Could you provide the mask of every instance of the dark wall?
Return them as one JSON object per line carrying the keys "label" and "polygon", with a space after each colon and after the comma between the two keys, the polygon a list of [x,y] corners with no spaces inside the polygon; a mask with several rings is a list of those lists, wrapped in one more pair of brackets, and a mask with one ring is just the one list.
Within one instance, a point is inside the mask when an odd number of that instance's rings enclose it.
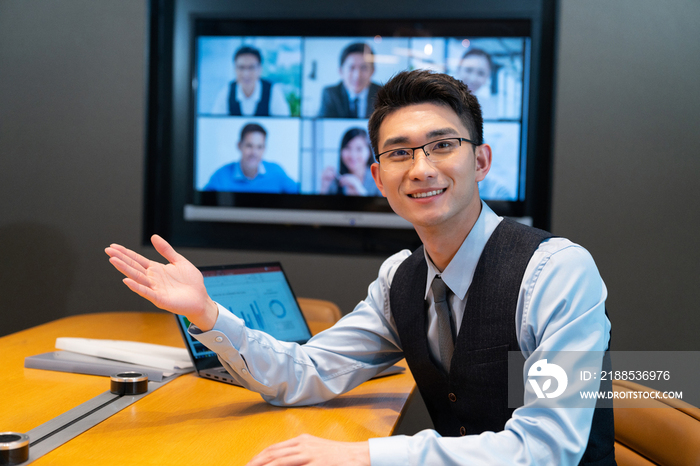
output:
{"label": "dark wall", "polygon": [[[120,275],[109,266],[102,249],[115,240],[155,258],[152,248],[140,246],[144,151],[146,0],[65,0],[58,3],[38,0],[3,0],[0,4],[0,296],[1,335],[67,315],[103,311],[155,309],[120,285]],[[594,254],[610,292],[609,307],[615,329],[616,349],[699,349],[694,330],[699,327],[700,250],[690,233],[700,227],[700,192],[694,178],[700,173],[698,128],[700,48],[700,5],[693,1],[656,2],[651,0],[603,1],[562,0],[560,7],[555,124],[553,231],[581,243]],[[199,265],[229,262],[282,260],[299,295],[335,300],[346,313],[364,296],[381,263],[379,258],[183,249],[182,253]]]}
{"label": "dark wall", "polygon": [[561,5],[558,50],[554,159],[553,231],[585,245],[595,257],[609,291],[608,309],[613,323],[613,349],[700,350],[696,331],[700,326],[700,246],[695,234],[700,227],[700,111],[700,91],[697,84],[700,73],[700,3],[695,1],[563,1]]}

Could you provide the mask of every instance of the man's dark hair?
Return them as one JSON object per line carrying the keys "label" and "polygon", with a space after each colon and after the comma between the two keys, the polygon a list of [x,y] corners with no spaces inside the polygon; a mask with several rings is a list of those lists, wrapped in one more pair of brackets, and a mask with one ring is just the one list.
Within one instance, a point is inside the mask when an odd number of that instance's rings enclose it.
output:
{"label": "man's dark hair", "polygon": [[234,54],[233,60],[235,64],[235,62],[239,56],[247,54],[254,55],[257,59],[259,63],[263,63],[262,62],[261,54],[259,50],[253,47],[247,46],[241,46]]}
{"label": "man's dark hair", "polygon": [[390,79],[377,93],[374,104],[374,109],[368,124],[370,139],[375,155],[379,153],[378,148],[379,129],[384,119],[393,112],[407,106],[424,103],[431,103],[449,107],[456,113],[469,132],[470,139],[477,145],[483,144],[483,120],[480,106],[476,97],[472,94],[464,83],[448,75],[425,70],[416,70],[412,71],[402,71]]}
{"label": "man's dark hair", "polygon": [[241,131],[240,136],[240,142],[242,142],[246,136],[250,133],[262,133],[266,137],[267,134],[265,129],[261,125],[254,123],[249,123],[244,126]]}
{"label": "man's dark hair", "polygon": [[[368,134],[366,130],[362,128],[351,128],[345,132],[341,141],[340,152],[341,152],[339,174],[342,175],[350,173],[350,171],[347,166],[342,159],[342,151],[350,142],[350,141],[359,136],[363,138],[369,147],[369,141]],[[369,157],[367,162],[367,166],[371,165],[373,161],[373,157]]]}
{"label": "man's dark hair", "polygon": [[374,55],[374,53],[370,46],[361,42],[353,43],[349,45],[344,48],[341,54],[340,61],[341,68],[349,55],[357,53],[362,54],[367,54]]}

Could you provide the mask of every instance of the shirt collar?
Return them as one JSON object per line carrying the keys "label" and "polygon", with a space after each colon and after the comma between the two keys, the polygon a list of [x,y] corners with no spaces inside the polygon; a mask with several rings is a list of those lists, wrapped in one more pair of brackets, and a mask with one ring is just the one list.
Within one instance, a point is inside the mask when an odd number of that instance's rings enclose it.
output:
{"label": "shirt collar", "polygon": [[353,99],[357,98],[361,101],[364,99],[366,99],[369,91],[369,86],[368,86],[360,92],[361,93],[356,94],[353,92],[346,88],[345,89],[348,95],[350,101],[355,100]]}
{"label": "shirt collar", "polygon": [[250,97],[245,96],[242,90],[242,86],[238,85],[236,87],[236,100],[240,102],[247,101],[251,101],[256,102],[260,100],[261,94],[261,84],[260,80],[256,81],[254,90]]}
{"label": "shirt collar", "polygon": [[482,207],[481,212],[476,222],[455,255],[441,274],[424,249],[425,260],[428,266],[427,280],[424,299],[426,299],[435,275],[440,275],[447,286],[460,300],[464,300],[474,275],[475,269],[485,246],[491,235],[503,218],[498,216],[482,201]]}
{"label": "shirt collar", "polygon": [[[246,177],[242,171],[241,166],[239,161],[234,166],[233,178],[237,180],[251,180]],[[255,178],[265,175],[266,171],[265,166],[265,162],[261,161],[259,165],[257,174]]]}

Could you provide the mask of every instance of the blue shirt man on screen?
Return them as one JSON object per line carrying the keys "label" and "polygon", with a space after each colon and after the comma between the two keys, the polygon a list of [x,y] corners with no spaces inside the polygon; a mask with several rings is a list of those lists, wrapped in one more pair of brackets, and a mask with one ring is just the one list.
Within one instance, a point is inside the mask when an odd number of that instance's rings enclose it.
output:
{"label": "blue shirt man on screen", "polygon": [[210,299],[200,272],[157,234],[151,239],[157,251],[170,262],[166,265],[151,261],[117,244],[106,249],[112,264],[126,276],[125,285],[161,308],[189,317],[191,335],[218,354],[224,366],[243,386],[260,393],[271,405],[298,406],[319,403],[346,392],[405,357],[436,427],[410,436],[396,436],[353,443],[335,441],[304,435],[270,446],[250,461],[249,466],[276,465],[513,465],[615,465],[612,409],[600,409],[593,399],[576,408],[544,406],[527,384],[522,406],[511,410],[506,399],[508,349],[527,358],[526,365],[535,365],[544,351],[605,353],[610,340],[610,324],[605,312],[606,288],[589,252],[572,242],[498,216],[480,199],[478,183],[488,175],[492,159],[491,147],[483,142],[483,123],[478,102],[463,83],[447,75],[421,70],[398,73],[379,91],[368,127],[377,162],[371,166],[372,176],[394,211],[412,224],[424,244],[414,252],[403,250],[385,260],[365,299],[335,325],[302,345],[278,342],[267,334],[246,328],[243,321]]}
{"label": "blue shirt man on screen", "polygon": [[298,193],[298,185],[288,176],[280,165],[262,160],[264,152],[267,133],[263,127],[257,124],[252,123],[244,126],[241,132],[238,148],[241,153],[240,161],[230,163],[220,168],[213,174],[203,191],[232,192],[250,192],[294,194]]}

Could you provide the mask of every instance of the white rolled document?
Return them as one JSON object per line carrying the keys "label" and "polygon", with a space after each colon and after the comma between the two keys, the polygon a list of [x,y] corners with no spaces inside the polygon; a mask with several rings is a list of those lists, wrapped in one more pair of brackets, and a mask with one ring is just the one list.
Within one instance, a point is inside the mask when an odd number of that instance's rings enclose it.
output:
{"label": "white rolled document", "polygon": [[186,349],[148,343],[129,341],[92,339],[62,337],[56,339],[55,348],[59,349],[92,356],[167,370],[175,370],[192,369],[193,366]]}

